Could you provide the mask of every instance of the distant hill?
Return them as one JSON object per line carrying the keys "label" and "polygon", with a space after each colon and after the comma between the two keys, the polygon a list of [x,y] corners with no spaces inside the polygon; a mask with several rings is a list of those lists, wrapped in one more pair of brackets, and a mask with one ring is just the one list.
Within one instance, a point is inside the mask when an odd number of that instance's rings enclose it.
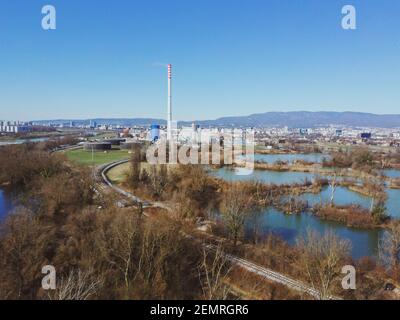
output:
{"label": "distant hill", "polygon": [[368,113],[354,112],[313,112],[300,111],[296,112],[270,112],[258,114],[253,114],[248,116],[230,117],[225,117],[209,121],[200,121],[199,124],[209,125],[232,126],[268,126],[281,127],[285,126],[292,127],[314,127],[332,125],[338,125],[358,127],[378,127],[387,128],[400,127],[400,115],[380,115]]}
{"label": "distant hill", "polygon": [[[400,128],[400,114],[384,115],[356,112],[315,112],[297,111],[295,112],[269,112],[258,114],[253,114],[248,116],[224,117],[213,120],[194,121],[198,124],[204,127],[212,126],[227,127],[231,126],[240,127],[283,127],[285,126],[297,128],[306,127],[315,127],[333,125],[339,125],[355,127],[370,127],[393,128]],[[123,119],[91,119],[99,124],[105,123],[126,126],[143,125],[158,124],[165,125],[166,121],[161,119],[141,118]],[[71,120],[49,120],[53,123],[67,123]],[[89,124],[89,120],[72,120],[77,124],[82,123]],[[180,121],[179,125],[190,125],[193,121]],[[48,120],[42,123],[49,122]]]}
{"label": "distant hill", "polygon": [[43,120],[33,121],[38,124],[46,124],[50,123],[55,124],[68,124],[72,121],[75,125],[88,125],[92,122],[96,122],[98,125],[107,124],[119,125],[128,127],[129,126],[142,126],[154,124],[165,125],[166,121],[161,119],[145,118],[95,118],[91,119],[65,119]]}

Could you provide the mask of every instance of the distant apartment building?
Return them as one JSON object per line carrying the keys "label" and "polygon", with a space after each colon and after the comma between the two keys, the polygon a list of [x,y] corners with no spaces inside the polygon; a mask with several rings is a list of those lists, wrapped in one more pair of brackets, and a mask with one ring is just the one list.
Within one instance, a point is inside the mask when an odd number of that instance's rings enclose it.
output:
{"label": "distant apartment building", "polygon": [[93,128],[97,128],[97,122],[95,121],[90,120],[89,127],[90,128],[95,129]]}
{"label": "distant apartment building", "polygon": [[13,134],[30,132],[32,130],[32,126],[29,124],[18,121],[0,121],[0,133],[13,133]]}

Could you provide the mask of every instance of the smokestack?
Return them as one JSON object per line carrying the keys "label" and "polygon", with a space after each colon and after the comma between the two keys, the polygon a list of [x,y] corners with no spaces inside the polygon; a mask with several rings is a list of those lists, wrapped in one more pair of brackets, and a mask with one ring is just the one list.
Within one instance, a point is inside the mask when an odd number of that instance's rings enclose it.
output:
{"label": "smokestack", "polygon": [[167,125],[167,140],[170,141],[171,141],[172,137],[172,127],[171,129],[172,121],[172,99],[171,90],[172,70],[172,65],[170,64],[168,64],[168,106]]}

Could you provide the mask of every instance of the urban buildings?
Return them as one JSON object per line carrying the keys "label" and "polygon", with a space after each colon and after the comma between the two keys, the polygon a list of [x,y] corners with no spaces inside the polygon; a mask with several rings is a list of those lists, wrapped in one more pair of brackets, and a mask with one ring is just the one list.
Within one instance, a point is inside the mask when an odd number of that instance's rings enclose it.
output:
{"label": "urban buildings", "polygon": [[32,125],[33,124],[24,122],[18,121],[0,121],[0,133],[11,133],[15,134],[20,133],[24,133],[32,131]]}

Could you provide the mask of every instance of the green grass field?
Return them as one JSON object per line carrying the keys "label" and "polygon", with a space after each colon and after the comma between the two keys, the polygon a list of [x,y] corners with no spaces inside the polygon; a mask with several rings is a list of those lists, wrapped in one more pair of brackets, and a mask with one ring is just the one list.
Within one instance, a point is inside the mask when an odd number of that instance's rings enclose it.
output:
{"label": "green grass field", "polygon": [[121,183],[125,181],[128,175],[130,167],[130,163],[124,163],[122,164],[117,166],[111,169],[107,172],[107,176],[110,180],[113,183],[117,183],[117,184]]}
{"label": "green grass field", "polygon": [[86,151],[82,149],[77,149],[75,150],[69,150],[65,152],[65,153],[69,160],[73,161],[79,164],[88,166],[93,165],[100,165],[120,160],[125,159],[130,159],[130,154],[125,150],[115,150],[107,151],[106,153],[102,152],[93,152],[94,157],[92,162],[92,151]]}

